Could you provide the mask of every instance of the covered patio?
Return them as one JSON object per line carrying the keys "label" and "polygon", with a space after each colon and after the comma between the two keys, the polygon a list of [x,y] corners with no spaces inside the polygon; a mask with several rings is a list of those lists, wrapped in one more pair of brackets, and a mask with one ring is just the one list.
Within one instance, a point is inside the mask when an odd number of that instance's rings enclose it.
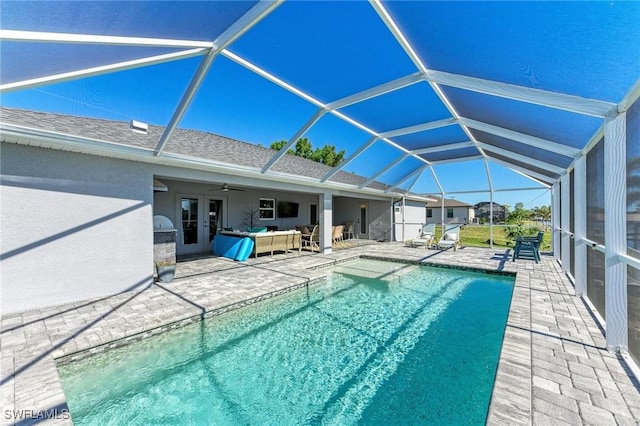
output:
{"label": "covered patio", "polygon": [[[153,176],[157,169],[234,174],[244,181],[317,187],[322,247],[330,247],[333,201],[344,192],[396,200],[442,198],[441,223],[445,224],[444,198],[482,193],[490,202],[488,218],[493,219],[492,203],[511,191],[551,194],[553,251],[536,264],[528,261],[509,262],[506,253],[477,249],[429,253],[392,244],[374,245],[315,256],[299,256],[293,266],[280,267],[277,256],[225,270],[226,264],[204,265],[203,273],[180,277],[172,287],[152,286],[94,301],[15,314],[2,317],[3,407],[50,410],[65,407],[53,360],[76,352],[192,321],[235,304],[309,284],[320,275],[310,268],[361,254],[517,272],[516,286],[489,419],[491,424],[634,424],[640,421],[640,399],[635,378],[640,377],[640,74],[640,2],[389,2],[373,0],[366,2],[91,2],[78,9],[76,2],[2,2],[0,38],[2,106],[131,120],[131,131],[145,134],[150,145],[128,145],[96,135],[81,136],[78,129],[52,130],[36,123],[20,124],[0,120],[2,143],[47,151],[129,161],[126,176]],[[255,144],[268,144],[285,133],[286,145],[255,164],[240,166],[174,145],[177,133],[191,129],[218,133]],[[23,213],[35,207],[9,191],[27,187],[41,177],[52,192],[63,193],[67,182],[55,172],[43,177],[35,164],[31,176],[3,176],[3,225],[4,247],[13,247],[11,237],[41,233]],[[347,152],[341,163],[315,176],[303,176],[286,167],[288,152],[302,136],[334,144]],[[16,260],[70,233],[66,227],[59,233],[36,238],[3,253],[3,268],[26,269]],[[111,241],[93,238],[91,227],[112,216],[87,217],[72,208],[64,215],[77,221],[68,228],[100,247]],[[121,196],[121,210],[151,222],[149,196]],[[251,282],[250,289],[230,278],[264,268],[282,281]],[[3,291],[21,292],[18,276],[3,284]],[[363,176],[356,184],[337,179],[346,174]],[[160,134],[147,134],[148,122],[159,124]],[[131,310],[113,323],[106,321],[121,309]],[[223,287],[223,292],[205,291],[213,282]],[[148,285],[149,276],[128,280]],[[73,97],[72,107],[61,101]]]}

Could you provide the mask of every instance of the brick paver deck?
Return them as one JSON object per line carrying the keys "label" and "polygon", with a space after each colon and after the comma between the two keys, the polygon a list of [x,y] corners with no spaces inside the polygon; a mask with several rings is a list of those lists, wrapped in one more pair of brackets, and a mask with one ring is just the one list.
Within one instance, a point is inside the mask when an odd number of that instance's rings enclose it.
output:
{"label": "brick paver deck", "polygon": [[321,280],[327,270],[317,268],[363,255],[385,258],[516,272],[517,277],[488,418],[488,424],[593,425],[640,424],[640,394],[637,385],[618,357],[605,349],[605,338],[581,300],[573,295],[572,286],[551,256],[544,256],[540,265],[528,260],[511,261],[506,251],[470,248],[444,252],[405,247],[401,244],[383,243],[339,251],[327,255],[293,254],[262,257],[243,263],[214,258],[208,258],[179,263],[175,280],[169,284],[157,283],[142,291],[125,293],[101,299],[3,316],[0,340],[0,357],[2,423],[28,424],[32,417],[54,416],[52,423],[69,424],[66,402],[58,376],[56,364],[101,351],[196,321]]}

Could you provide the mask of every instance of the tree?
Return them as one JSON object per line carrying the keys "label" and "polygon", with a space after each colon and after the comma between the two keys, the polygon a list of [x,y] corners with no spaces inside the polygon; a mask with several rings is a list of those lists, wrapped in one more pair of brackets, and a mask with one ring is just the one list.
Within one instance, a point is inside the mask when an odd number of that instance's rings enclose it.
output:
{"label": "tree", "polygon": [[517,203],[514,211],[510,213],[506,221],[507,224],[520,225],[524,225],[525,221],[529,220],[530,216],[531,216],[531,212],[522,208],[521,207],[522,203]]}
{"label": "tree", "polygon": [[300,138],[295,145],[295,155],[305,158],[310,159],[313,154],[313,146],[311,142],[306,138]]}
{"label": "tree", "polygon": [[336,149],[334,145],[327,144],[320,148],[316,149],[313,153],[312,159],[323,164],[333,167],[337,166],[343,159],[345,154],[345,150],[341,150],[340,152],[336,152]]}
{"label": "tree", "polygon": [[[305,158],[333,167],[337,166],[343,159],[345,154],[345,150],[338,151],[337,153],[335,145],[328,144],[314,150],[311,142],[306,138],[300,138],[295,145],[295,149],[289,149],[287,153]],[[273,142],[270,146],[270,148],[276,150],[280,150],[287,144],[287,140]]]}
{"label": "tree", "polygon": [[[282,141],[277,141],[272,143],[270,146],[270,148],[278,151],[282,149],[287,143],[287,141],[285,140],[280,140]],[[295,154],[295,152],[289,148],[288,153],[293,154]]]}
{"label": "tree", "polygon": [[505,234],[509,243],[513,243],[518,236],[529,235],[533,235],[532,230],[525,227],[525,222],[530,219],[531,212],[522,208],[522,203],[516,203],[516,209],[510,213],[505,222],[509,225],[505,229]]}

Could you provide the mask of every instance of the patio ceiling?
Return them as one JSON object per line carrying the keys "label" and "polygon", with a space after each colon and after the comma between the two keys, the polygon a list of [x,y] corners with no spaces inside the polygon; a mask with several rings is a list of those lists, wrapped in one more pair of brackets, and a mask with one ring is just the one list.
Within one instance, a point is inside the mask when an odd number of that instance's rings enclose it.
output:
{"label": "patio ceiling", "polygon": [[466,161],[480,162],[486,174],[487,189],[493,190],[490,163],[505,166],[532,179],[542,187],[550,187],[602,134],[603,123],[627,108],[640,91],[640,2],[385,2],[374,0],[367,2],[63,2],[2,2],[0,38],[0,94],[39,86],[195,57],[202,58],[157,144],[155,154],[160,157],[170,146],[172,135],[190,109],[204,107],[194,99],[216,67],[214,59],[225,58],[293,94],[309,106],[310,112],[289,135],[287,145],[262,166],[261,173],[267,174],[295,142],[332,117],[358,129],[364,139],[336,140],[337,148],[348,150],[345,160],[319,180],[325,182],[369,152],[395,152],[368,173],[365,185],[386,174],[395,173],[387,191],[409,192],[419,179],[432,179],[442,195],[447,193],[436,172],[437,165]]}

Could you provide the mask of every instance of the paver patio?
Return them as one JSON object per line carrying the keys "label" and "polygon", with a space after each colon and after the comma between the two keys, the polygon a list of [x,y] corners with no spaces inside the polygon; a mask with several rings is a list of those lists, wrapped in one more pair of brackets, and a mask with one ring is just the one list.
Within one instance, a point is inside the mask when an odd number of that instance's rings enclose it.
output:
{"label": "paver patio", "polygon": [[506,251],[465,247],[455,252],[411,248],[395,243],[381,243],[333,252],[329,255],[293,254],[261,257],[242,263],[216,258],[205,258],[179,263],[175,280],[169,284],[157,283],[144,290],[50,308],[3,316],[1,337],[2,424],[39,422],[44,417],[58,417],[48,421],[58,424],[70,423],[65,399],[56,369],[56,362],[66,362],[174,328],[232,309],[308,285],[322,279],[326,271],[321,267],[363,256],[513,272],[518,272],[488,419],[488,424],[568,424],[577,425],[640,424],[640,392],[637,384],[618,357],[606,350],[604,336],[581,299],[572,295],[572,286],[551,256],[543,256],[540,264],[527,260],[512,261]]}

